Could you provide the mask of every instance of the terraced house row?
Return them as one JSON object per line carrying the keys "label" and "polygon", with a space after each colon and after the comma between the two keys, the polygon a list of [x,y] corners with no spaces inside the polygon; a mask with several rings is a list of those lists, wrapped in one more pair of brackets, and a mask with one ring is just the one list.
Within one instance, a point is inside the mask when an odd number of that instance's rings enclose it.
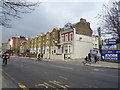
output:
{"label": "terraced house row", "polygon": [[[85,20],[86,19],[81,18],[79,22],[73,24],[69,23],[65,24],[63,28],[54,28],[50,31],[45,34],[44,33],[40,33],[40,34],[36,36],[31,38],[30,47],[30,53],[35,54],[41,53],[43,54],[43,58],[50,59],[54,59],[58,60],[58,59],[62,60],[67,59],[74,59],[83,58],[91,51],[89,50],[98,49],[98,43],[94,44],[95,40],[93,40],[97,37],[92,36],[92,29],[90,27],[90,23]],[[96,42],[98,41],[97,39]]]}
{"label": "terraced house row", "polygon": [[59,43],[59,33],[60,29],[56,28],[55,27],[52,31],[48,32],[45,34],[41,33],[41,34],[37,36],[32,38],[31,40],[31,44],[30,53],[34,53],[35,54],[40,53],[44,54],[43,57],[45,58],[49,58],[51,53],[53,55],[54,53],[55,55],[58,49],[58,48],[57,44]]}
{"label": "terraced house row", "polygon": [[43,58],[48,59],[62,60],[69,59],[75,59],[84,58],[90,51],[91,50],[98,50],[99,48],[98,37],[91,34],[93,33],[93,32],[90,26],[90,23],[85,20],[86,19],[81,18],[79,22],[71,24],[72,23],[68,23],[66,24],[61,28],[54,28],[50,31],[45,33],[41,33],[38,35],[34,37],[30,38],[22,37],[23,36],[17,37],[12,37],[12,38],[8,40],[8,49],[13,49],[17,51],[15,52],[22,53],[31,53],[32,55],[43,54]]}

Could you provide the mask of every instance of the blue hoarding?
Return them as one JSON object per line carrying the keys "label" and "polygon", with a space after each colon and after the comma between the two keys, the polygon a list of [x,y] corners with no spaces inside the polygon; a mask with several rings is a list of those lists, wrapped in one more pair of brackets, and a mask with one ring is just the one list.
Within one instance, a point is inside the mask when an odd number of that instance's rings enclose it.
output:
{"label": "blue hoarding", "polygon": [[101,47],[102,51],[101,58],[103,60],[120,60],[120,51],[118,47],[120,45],[116,44],[116,39],[108,39],[107,44],[108,45],[102,45]]}
{"label": "blue hoarding", "polygon": [[120,60],[120,53],[118,53],[114,54],[116,53],[110,54],[106,53],[108,54],[101,54],[101,59],[104,60]]}

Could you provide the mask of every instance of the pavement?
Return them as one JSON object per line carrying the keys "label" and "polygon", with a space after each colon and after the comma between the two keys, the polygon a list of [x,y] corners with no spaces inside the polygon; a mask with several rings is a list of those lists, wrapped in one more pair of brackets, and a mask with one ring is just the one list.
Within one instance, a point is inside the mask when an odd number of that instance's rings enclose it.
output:
{"label": "pavement", "polygon": [[[103,61],[99,61],[96,63],[88,63],[84,64],[87,66],[98,67],[108,68],[115,69],[120,69],[120,65],[119,67],[120,63],[116,63]],[[69,62],[77,64],[81,64],[79,63],[83,64],[84,60],[85,59],[81,59],[69,60],[71,59],[65,60],[56,60],[46,59],[42,59],[46,61],[51,61],[64,62]],[[30,57],[18,57],[21,58],[28,58]],[[31,59],[36,60],[36,58],[29,58]]]}
{"label": "pavement", "polygon": [[114,63],[110,62],[100,61],[101,62],[94,63],[88,64],[90,63],[84,64],[87,66],[100,67],[108,68],[115,69],[120,69],[119,65],[120,65],[119,63]]}

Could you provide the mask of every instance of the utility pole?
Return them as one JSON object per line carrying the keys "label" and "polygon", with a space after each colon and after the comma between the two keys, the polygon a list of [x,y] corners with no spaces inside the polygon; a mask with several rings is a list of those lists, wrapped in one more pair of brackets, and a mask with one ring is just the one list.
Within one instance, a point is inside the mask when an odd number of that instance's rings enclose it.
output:
{"label": "utility pole", "polygon": [[99,42],[98,40],[99,46],[99,51],[101,54],[101,27],[98,27],[97,30],[99,38]]}

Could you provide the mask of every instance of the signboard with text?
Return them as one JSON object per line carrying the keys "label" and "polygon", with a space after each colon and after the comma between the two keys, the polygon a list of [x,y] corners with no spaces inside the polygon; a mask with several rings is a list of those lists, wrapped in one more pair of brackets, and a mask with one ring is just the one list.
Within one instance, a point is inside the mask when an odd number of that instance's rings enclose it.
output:
{"label": "signboard with text", "polygon": [[101,59],[104,60],[120,60],[120,53],[118,54],[119,53],[115,54],[101,54]]}
{"label": "signboard with text", "polygon": [[118,50],[118,45],[116,44],[114,45],[102,45],[102,48],[100,49],[105,50]]}
{"label": "signboard with text", "polygon": [[107,44],[116,44],[116,39],[112,38],[113,39],[108,39]]}
{"label": "signboard with text", "polygon": [[108,44],[106,45],[102,45],[101,47],[102,51],[101,58],[103,60],[120,60],[120,44],[116,44],[116,40],[114,39],[108,39]]}

